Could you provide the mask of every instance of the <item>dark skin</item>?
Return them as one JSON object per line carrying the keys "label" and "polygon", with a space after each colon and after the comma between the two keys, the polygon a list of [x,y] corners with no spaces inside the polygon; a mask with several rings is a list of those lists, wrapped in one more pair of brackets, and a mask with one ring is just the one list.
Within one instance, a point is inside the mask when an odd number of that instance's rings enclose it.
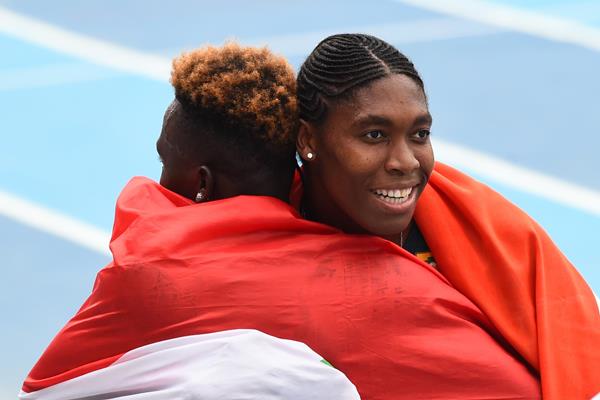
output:
{"label": "dark skin", "polygon": [[[251,169],[252,173],[241,180],[239,174],[231,172],[231,166],[236,166],[239,161],[234,155],[227,151],[228,147],[211,139],[212,133],[202,130],[197,121],[192,122],[186,112],[178,101],[174,100],[165,113],[161,134],[157,141],[157,150],[163,165],[160,181],[162,186],[191,200],[200,202],[223,199],[240,195],[272,196],[288,202],[289,184],[275,181],[269,173],[257,168]],[[189,138],[194,136],[203,138],[200,146],[194,144]],[[202,199],[198,200],[198,193],[202,194]]]}
{"label": "dark skin", "polygon": [[[302,120],[296,148],[306,164],[308,210],[312,218],[351,233],[367,233],[383,237],[401,245],[411,225],[417,200],[422,192],[433,169],[434,159],[429,136],[432,120],[422,88],[407,76],[396,74],[373,81],[357,89],[350,99],[329,101],[326,119],[317,124]],[[306,155],[313,153],[312,159]]]}

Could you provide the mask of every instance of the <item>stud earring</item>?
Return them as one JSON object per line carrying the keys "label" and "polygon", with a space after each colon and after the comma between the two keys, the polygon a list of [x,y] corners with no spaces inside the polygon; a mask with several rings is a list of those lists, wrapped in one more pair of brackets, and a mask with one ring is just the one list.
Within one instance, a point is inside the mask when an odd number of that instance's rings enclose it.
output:
{"label": "stud earring", "polygon": [[202,190],[198,192],[195,198],[195,202],[198,203],[202,202],[206,200],[206,194],[204,190]]}
{"label": "stud earring", "polygon": [[314,158],[314,154],[312,152],[308,152],[306,156],[308,158],[306,159],[312,160]]}

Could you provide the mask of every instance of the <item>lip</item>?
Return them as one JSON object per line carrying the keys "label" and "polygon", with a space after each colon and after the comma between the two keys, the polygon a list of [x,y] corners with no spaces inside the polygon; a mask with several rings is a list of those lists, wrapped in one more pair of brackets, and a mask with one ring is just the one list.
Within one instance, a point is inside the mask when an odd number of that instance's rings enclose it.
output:
{"label": "lip", "polygon": [[[407,185],[385,188],[380,188],[374,189],[369,191],[372,196],[376,206],[386,213],[401,214],[406,212],[413,208],[416,202],[418,195],[420,184],[417,184],[412,186]],[[401,203],[395,204],[387,202],[381,199],[375,192],[375,190],[381,190],[379,189],[387,190],[404,189],[412,187],[412,191],[406,200]]]}

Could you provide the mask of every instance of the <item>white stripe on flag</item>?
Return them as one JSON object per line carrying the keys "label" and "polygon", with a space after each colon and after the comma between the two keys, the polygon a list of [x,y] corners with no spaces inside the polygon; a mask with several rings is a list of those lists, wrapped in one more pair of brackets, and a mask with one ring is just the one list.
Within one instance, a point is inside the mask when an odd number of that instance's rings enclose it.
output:
{"label": "white stripe on flag", "polygon": [[303,400],[307,399],[350,400],[360,399],[355,387],[343,373],[326,364],[320,356],[303,343],[274,337],[255,330],[239,329],[184,337],[158,342],[130,351],[110,366],[32,393],[21,392],[19,398],[30,400],[98,400],[103,399],[156,400],[201,398],[205,400],[213,400],[226,398],[274,400]]}

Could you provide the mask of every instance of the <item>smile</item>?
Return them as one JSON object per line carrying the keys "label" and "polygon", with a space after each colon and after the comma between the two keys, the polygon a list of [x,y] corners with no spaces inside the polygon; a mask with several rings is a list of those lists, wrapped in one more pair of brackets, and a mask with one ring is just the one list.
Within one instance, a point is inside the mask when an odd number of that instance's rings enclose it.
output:
{"label": "smile", "polygon": [[379,199],[387,203],[392,204],[400,204],[408,200],[410,195],[415,187],[409,187],[411,188],[399,189],[390,189],[388,190],[384,189],[380,189],[372,190],[372,193],[376,195]]}

